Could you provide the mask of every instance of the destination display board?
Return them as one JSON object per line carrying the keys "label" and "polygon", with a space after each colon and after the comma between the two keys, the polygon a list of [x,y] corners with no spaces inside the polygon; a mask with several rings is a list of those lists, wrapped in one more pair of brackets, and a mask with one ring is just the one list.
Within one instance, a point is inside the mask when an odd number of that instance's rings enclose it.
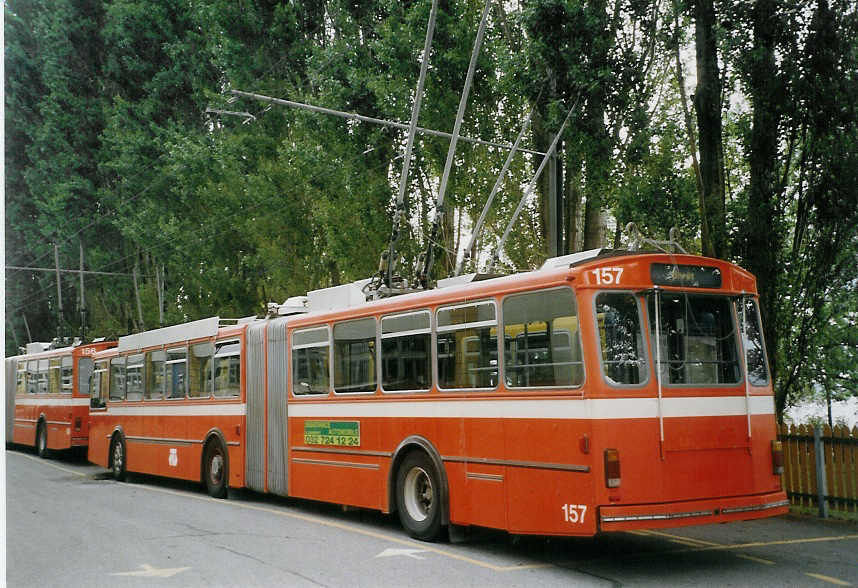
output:
{"label": "destination display board", "polygon": [[716,267],[705,266],[653,263],[651,267],[651,279],[654,285],[719,289],[722,285],[722,275],[720,269]]}

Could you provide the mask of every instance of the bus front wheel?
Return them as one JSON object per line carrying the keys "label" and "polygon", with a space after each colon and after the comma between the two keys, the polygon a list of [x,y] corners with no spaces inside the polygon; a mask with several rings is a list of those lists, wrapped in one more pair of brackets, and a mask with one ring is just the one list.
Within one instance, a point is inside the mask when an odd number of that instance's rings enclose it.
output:
{"label": "bus front wheel", "polygon": [[48,454],[47,443],[47,428],[43,422],[38,425],[36,444],[37,453],[40,458],[46,458]]}
{"label": "bus front wheel", "polygon": [[215,498],[227,498],[227,455],[220,441],[216,439],[210,442],[206,447],[204,463],[204,471],[205,483],[208,494]]}
{"label": "bus front wheel", "polygon": [[126,457],[125,444],[122,438],[118,437],[113,440],[111,448],[111,468],[114,479],[118,481],[124,481],[126,477]]}
{"label": "bus front wheel", "polygon": [[396,498],[397,510],[401,523],[407,532],[414,538],[430,542],[438,537],[441,526],[441,509],[440,476],[432,460],[424,452],[416,451],[407,455],[398,468],[396,480]]}

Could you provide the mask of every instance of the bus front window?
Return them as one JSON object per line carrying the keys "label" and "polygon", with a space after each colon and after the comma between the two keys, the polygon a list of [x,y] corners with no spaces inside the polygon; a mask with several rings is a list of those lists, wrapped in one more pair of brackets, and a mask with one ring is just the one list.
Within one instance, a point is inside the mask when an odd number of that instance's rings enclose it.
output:
{"label": "bus front window", "polygon": [[[738,384],[741,379],[735,327],[731,301],[725,296],[660,291],[658,295],[660,302],[656,313],[656,294],[648,293],[648,312],[652,337],[659,347],[660,357],[659,369],[662,383],[676,385],[693,385]],[[658,337],[655,328],[657,315],[659,322]],[[658,353],[654,349],[653,356],[658,357]]]}

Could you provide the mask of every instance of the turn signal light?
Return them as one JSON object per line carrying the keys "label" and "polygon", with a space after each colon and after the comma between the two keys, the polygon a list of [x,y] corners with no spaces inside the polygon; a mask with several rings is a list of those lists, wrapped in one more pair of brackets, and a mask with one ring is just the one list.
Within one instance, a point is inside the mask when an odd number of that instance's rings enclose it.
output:
{"label": "turn signal light", "polygon": [[773,474],[778,475],[782,475],[784,472],[784,456],[782,442],[778,440],[774,440],[771,442],[772,450]]}
{"label": "turn signal light", "polygon": [[618,488],[620,485],[620,469],[619,452],[615,449],[605,449],[604,454],[605,475],[606,487],[611,488]]}

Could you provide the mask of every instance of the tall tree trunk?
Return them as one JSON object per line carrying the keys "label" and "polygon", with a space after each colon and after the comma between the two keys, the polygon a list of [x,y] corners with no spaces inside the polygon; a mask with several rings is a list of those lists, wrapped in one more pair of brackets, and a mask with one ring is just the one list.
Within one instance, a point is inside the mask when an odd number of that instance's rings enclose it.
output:
{"label": "tall tree trunk", "polygon": [[694,0],[694,12],[696,41],[697,89],[694,97],[700,143],[700,166],[703,194],[701,216],[704,220],[702,226],[702,245],[704,255],[722,258],[726,256],[726,228],[721,109],[721,84],[717,60],[717,44],[715,36],[715,17],[714,0]]}
{"label": "tall tree trunk", "polygon": [[[592,143],[585,156],[586,180],[585,194],[586,198],[584,222],[584,250],[599,248],[603,244],[601,223],[604,195],[609,189],[612,149],[610,137],[605,127],[605,113],[607,102],[607,88],[603,82],[595,86],[587,98],[586,122]],[[591,3],[592,16],[599,21],[595,26],[592,60],[593,71],[597,75],[608,66],[608,51],[612,43],[613,34],[609,28],[606,0],[597,0]]]}
{"label": "tall tree trunk", "polygon": [[566,236],[564,246],[564,253],[569,254],[579,250],[579,237],[581,193],[581,158],[567,143],[566,156],[565,192],[566,196],[565,217]]}
{"label": "tall tree trunk", "polygon": [[[776,374],[777,336],[776,305],[780,268],[777,244],[781,241],[778,207],[778,128],[781,114],[780,93],[774,52],[777,32],[776,0],[758,0],[753,7],[754,46],[750,68],[750,92],[753,105],[753,125],[751,133],[750,166],[750,184],[746,230],[744,266],[757,276],[764,333],[772,372]],[[776,414],[782,415],[785,399],[782,393],[776,399]]]}

